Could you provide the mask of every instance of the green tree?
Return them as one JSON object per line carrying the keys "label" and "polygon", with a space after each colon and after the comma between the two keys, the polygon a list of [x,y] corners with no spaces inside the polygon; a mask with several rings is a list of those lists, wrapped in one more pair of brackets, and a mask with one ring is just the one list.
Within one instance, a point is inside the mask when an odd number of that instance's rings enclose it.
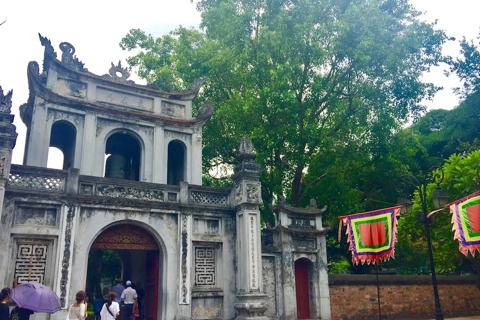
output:
{"label": "green tree", "polygon": [[[475,45],[474,40],[468,41],[464,38],[460,42],[460,56],[450,61],[450,73],[456,73],[459,78],[463,81],[463,88],[456,88],[456,92],[465,97],[480,90],[480,53],[479,48]],[[477,38],[480,42],[480,34]]]}
{"label": "green tree", "polygon": [[400,124],[410,116],[417,117],[425,109],[419,104],[422,99],[432,97],[438,88],[420,80],[420,75],[441,60],[441,47],[446,39],[444,32],[435,29],[435,25],[419,21],[420,13],[414,10],[406,0],[297,0],[200,0],[197,5],[202,15],[202,31],[180,27],[168,35],[156,39],[140,30],[131,30],[121,41],[121,47],[126,50],[140,50],[137,54],[128,59],[129,65],[151,84],[168,89],[184,88],[197,77],[204,77],[206,81],[203,97],[212,101],[216,107],[215,115],[207,126],[204,136],[205,173],[218,163],[233,164],[239,137],[243,135],[251,136],[264,172],[262,176],[264,203],[268,205],[284,194],[293,205],[301,205],[308,201],[306,189],[315,185],[306,176],[326,177],[329,172],[326,166],[315,166],[315,162],[340,150],[363,150],[372,159],[382,152],[372,146],[385,146]]}
{"label": "green tree", "polygon": [[[453,237],[451,215],[447,209],[435,214],[430,227],[436,271],[440,273],[452,273],[459,274],[463,272],[478,272],[480,268],[480,261],[470,255],[466,258],[458,249],[459,244]],[[397,257],[395,264],[400,271],[406,273],[417,273],[429,270],[423,224],[417,222],[416,215],[422,213],[420,201],[417,193],[415,193],[413,211],[411,215],[403,217],[399,220],[398,232]],[[454,154],[448,159],[443,167],[444,177],[441,186],[450,196],[452,202],[480,189],[480,149],[464,155]],[[428,208],[429,212],[433,210],[433,206],[431,202],[431,197],[436,188],[436,184],[430,184],[427,189]]]}

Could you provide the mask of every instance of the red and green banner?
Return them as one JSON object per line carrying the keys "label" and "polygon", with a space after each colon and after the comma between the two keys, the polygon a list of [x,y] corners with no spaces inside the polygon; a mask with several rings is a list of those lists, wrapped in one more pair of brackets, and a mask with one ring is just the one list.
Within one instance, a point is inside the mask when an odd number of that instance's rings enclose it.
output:
{"label": "red and green banner", "polygon": [[339,234],[339,242],[341,238],[341,229],[344,224],[346,227],[347,240],[350,244],[349,248],[352,252],[352,260],[354,264],[364,263],[371,264],[378,264],[379,261],[385,261],[394,256],[394,243],[396,242],[397,216],[400,212],[401,206],[388,208],[345,216],[340,217]]}
{"label": "red and green banner", "polygon": [[480,252],[480,190],[450,204],[450,210],[452,214],[452,220],[454,235],[454,239],[459,240],[459,249],[464,255],[468,255],[469,251],[473,256],[476,250]]}

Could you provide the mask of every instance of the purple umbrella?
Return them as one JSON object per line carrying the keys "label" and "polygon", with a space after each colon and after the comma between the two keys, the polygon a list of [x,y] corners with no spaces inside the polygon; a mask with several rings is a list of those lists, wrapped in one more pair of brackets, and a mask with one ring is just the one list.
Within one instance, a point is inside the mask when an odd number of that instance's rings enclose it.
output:
{"label": "purple umbrella", "polygon": [[12,290],[12,299],[18,307],[36,312],[45,313],[54,313],[60,310],[61,306],[60,301],[56,293],[52,291],[49,287],[39,283],[30,282],[19,285]]}

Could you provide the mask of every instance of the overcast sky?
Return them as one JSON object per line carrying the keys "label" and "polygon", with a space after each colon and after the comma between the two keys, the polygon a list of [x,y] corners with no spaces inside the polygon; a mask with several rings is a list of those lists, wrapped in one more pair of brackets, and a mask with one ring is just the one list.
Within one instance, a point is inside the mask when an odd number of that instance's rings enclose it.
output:
{"label": "overcast sky", "polygon": [[[43,57],[43,49],[38,39],[38,32],[49,38],[57,52],[59,43],[65,41],[69,42],[76,48],[76,54],[91,72],[101,75],[108,73],[111,62],[117,63],[121,59],[126,66],[125,59],[129,54],[121,50],[118,44],[131,28],[139,28],[156,36],[162,36],[180,25],[198,27],[201,18],[190,0],[159,0],[155,1],[139,0],[125,2],[121,1],[91,0],[76,1],[44,0],[0,0],[0,20],[8,19],[0,28],[0,85],[5,91],[13,89],[13,111],[16,115],[15,122],[19,134],[13,157],[13,163],[22,163],[26,129],[18,114],[18,106],[27,101],[28,89],[26,70],[28,62],[34,60],[41,64]],[[468,39],[475,39],[479,32],[480,22],[477,15],[480,11],[480,0],[410,0],[414,7],[425,12],[424,19],[428,21],[438,20],[438,28],[446,30],[449,35],[460,39],[464,36]],[[443,74],[443,68],[439,68],[424,76],[426,80],[445,87],[443,91],[437,94],[433,103],[428,104],[429,108],[445,108],[450,109],[458,104],[458,99],[452,92],[451,88],[460,85],[454,77],[447,79]],[[444,54],[457,55],[459,48],[456,42],[445,45]],[[131,79],[142,84],[133,74]]]}

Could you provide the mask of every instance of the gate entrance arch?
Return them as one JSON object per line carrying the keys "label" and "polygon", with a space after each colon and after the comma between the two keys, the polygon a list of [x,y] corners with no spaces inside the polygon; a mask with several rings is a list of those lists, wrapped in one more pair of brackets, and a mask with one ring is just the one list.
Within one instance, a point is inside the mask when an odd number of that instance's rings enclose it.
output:
{"label": "gate entrance arch", "polygon": [[[158,304],[159,299],[162,294],[159,290],[160,274],[161,262],[160,264],[161,251],[157,242],[151,233],[147,230],[137,225],[124,223],[114,225],[109,227],[97,236],[90,249],[88,272],[98,272],[98,270],[91,270],[91,264],[99,265],[104,274],[98,274],[97,278],[109,274],[111,280],[113,285],[113,278],[122,278],[124,286],[126,280],[130,280],[135,284],[141,283],[141,287],[144,291],[144,297],[139,297],[139,302],[140,312],[144,314],[144,319],[149,320],[156,320],[162,306]],[[120,274],[114,276],[105,269],[105,264],[108,263],[108,258],[101,261],[93,261],[93,252],[103,251],[106,254],[102,255],[95,254],[95,257],[108,257],[112,256],[112,252],[118,256],[120,261]],[[102,278],[102,290],[109,289]],[[87,275],[87,279],[91,279],[92,276]],[[89,290],[97,291],[94,287]],[[98,292],[90,292],[96,295]]]}

